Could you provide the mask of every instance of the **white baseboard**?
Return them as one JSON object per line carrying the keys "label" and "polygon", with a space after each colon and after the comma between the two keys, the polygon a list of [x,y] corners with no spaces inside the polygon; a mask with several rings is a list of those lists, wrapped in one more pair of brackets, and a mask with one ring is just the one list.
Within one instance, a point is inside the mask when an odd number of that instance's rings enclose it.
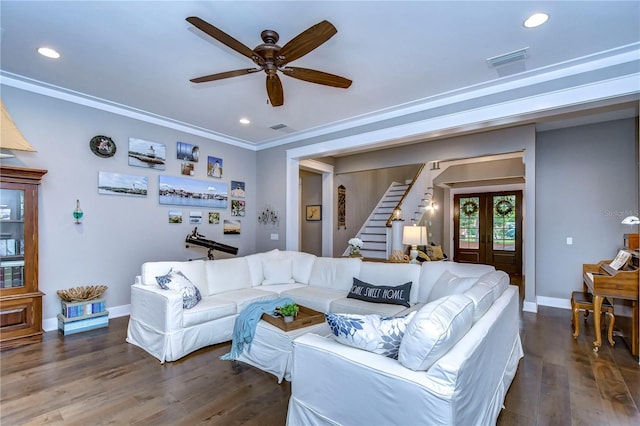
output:
{"label": "white baseboard", "polygon": [[[114,307],[110,307],[107,309],[109,312],[109,318],[116,318],[124,316],[130,315],[130,304]],[[43,319],[43,330],[46,332],[50,331],[54,331],[58,329],[58,317]]]}
{"label": "white baseboard", "polygon": [[571,309],[570,299],[558,298],[539,296],[536,299],[538,305],[557,308],[566,309]]}

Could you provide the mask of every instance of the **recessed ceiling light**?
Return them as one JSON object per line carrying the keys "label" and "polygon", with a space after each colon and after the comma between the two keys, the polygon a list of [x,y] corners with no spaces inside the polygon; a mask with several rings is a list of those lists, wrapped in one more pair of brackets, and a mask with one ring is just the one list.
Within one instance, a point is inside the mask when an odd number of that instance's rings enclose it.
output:
{"label": "recessed ceiling light", "polygon": [[55,50],[51,48],[45,47],[41,47],[37,49],[38,53],[44,56],[49,58],[56,59],[60,58],[60,54]]}
{"label": "recessed ceiling light", "polygon": [[241,118],[239,121],[241,124],[246,125],[250,124],[250,120],[247,118]]}
{"label": "recessed ceiling light", "polygon": [[539,26],[543,24],[548,20],[549,16],[548,14],[544,13],[535,13],[525,20],[523,24],[526,28],[534,28]]}

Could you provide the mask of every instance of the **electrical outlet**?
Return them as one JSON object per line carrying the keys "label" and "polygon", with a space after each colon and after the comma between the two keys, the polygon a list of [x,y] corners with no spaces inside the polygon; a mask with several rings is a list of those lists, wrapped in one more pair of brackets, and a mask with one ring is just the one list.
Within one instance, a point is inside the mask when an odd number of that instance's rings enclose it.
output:
{"label": "electrical outlet", "polygon": [[566,239],[566,243],[567,245],[571,245],[573,244],[573,240],[572,237],[567,237]]}
{"label": "electrical outlet", "polygon": [[279,240],[279,234],[275,233],[273,233],[270,235],[270,239],[273,240]]}

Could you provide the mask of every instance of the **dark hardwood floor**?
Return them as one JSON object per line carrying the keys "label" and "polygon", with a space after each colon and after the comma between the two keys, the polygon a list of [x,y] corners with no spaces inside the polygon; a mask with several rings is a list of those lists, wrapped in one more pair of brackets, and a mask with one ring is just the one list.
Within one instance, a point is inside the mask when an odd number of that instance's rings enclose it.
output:
{"label": "dark hardwood floor", "polygon": [[[4,426],[29,424],[100,425],[185,425],[200,424],[227,425],[284,425],[290,389],[288,382],[278,385],[275,377],[247,365],[235,365],[217,358],[229,350],[229,343],[205,348],[177,361],[163,365],[140,349],[125,342],[127,321],[128,317],[111,319],[109,328],[66,336],[53,332],[46,332],[43,343],[0,352],[0,423]],[[619,337],[614,348],[605,343],[597,355],[592,352],[593,329],[591,318],[587,324],[581,323],[581,333],[577,340],[573,340],[569,310],[541,307],[539,314],[523,313],[521,325],[525,353],[498,421],[498,425],[640,425],[640,366]]]}

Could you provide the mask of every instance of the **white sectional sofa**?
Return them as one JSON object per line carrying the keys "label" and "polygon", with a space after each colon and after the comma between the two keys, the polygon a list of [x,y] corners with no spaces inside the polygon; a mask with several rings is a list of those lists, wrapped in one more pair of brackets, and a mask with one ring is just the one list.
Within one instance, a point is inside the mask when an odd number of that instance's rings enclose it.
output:
{"label": "white sectional sofa", "polygon": [[[293,346],[292,393],[287,424],[487,424],[495,421],[522,354],[519,333],[519,308],[518,287],[510,286],[508,275],[489,266],[448,262],[425,262],[421,265],[400,263],[364,262],[358,258],[325,258],[299,252],[273,250],[269,252],[229,259],[145,263],[131,290],[131,312],[126,341],[142,348],[162,362],[177,360],[202,347],[232,340],[235,318],[250,303],[288,297],[300,304],[321,312],[362,315],[377,314],[388,318],[411,315],[397,360],[339,343],[329,336],[306,334],[295,339]],[[376,286],[398,287],[410,282],[411,290],[406,305],[373,302],[347,297],[355,279]],[[198,288],[202,300],[190,309],[185,309],[182,294],[160,288],[157,278],[178,271]],[[433,321],[427,328],[443,329],[437,339],[424,332],[426,321]],[[434,350],[424,360],[423,341]]]}

